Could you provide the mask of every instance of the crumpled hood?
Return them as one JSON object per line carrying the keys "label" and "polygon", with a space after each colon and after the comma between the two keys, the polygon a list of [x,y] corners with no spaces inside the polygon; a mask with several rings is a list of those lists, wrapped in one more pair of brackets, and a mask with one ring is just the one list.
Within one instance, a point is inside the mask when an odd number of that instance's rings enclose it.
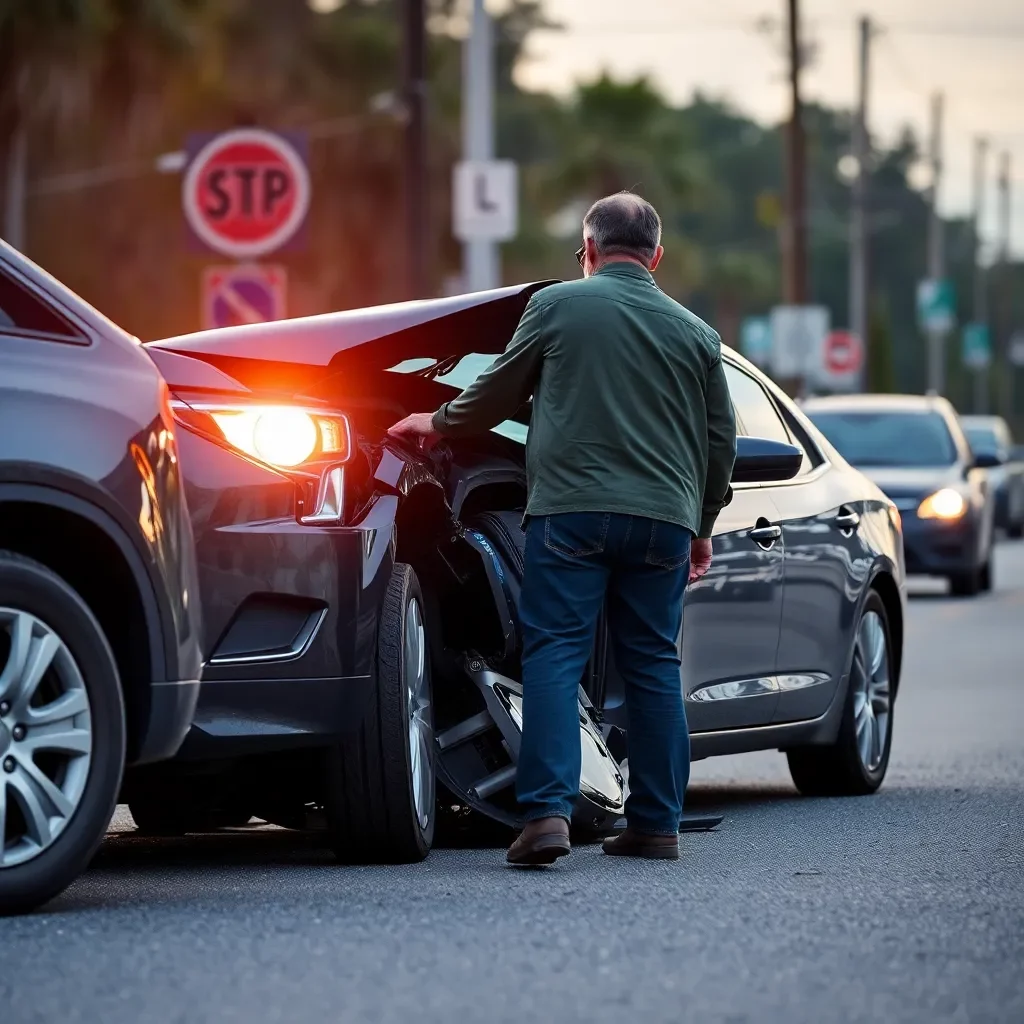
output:
{"label": "crumpled hood", "polygon": [[146,346],[173,388],[178,383],[173,376],[183,371],[184,362],[160,357],[164,352],[191,357],[212,364],[246,386],[288,391],[344,369],[360,373],[383,370],[410,358],[455,356],[474,352],[498,354],[505,349],[532,294],[554,282],[537,282],[476,293],[363,308],[295,319],[215,329],[153,342]]}

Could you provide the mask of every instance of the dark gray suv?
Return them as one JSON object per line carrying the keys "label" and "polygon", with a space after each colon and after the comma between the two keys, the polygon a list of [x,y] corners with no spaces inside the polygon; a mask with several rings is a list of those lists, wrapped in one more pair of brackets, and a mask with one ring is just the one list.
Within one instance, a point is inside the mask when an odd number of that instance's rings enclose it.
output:
{"label": "dark gray suv", "polygon": [[198,696],[201,667],[198,597],[192,533],[179,474],[175,431],[166,384],[142,346],[9,246],[0,241],[0,914],[29,910],[58,893],[84,869],[109,825],[126,763],[146,763],[175,754],[189,726]]}

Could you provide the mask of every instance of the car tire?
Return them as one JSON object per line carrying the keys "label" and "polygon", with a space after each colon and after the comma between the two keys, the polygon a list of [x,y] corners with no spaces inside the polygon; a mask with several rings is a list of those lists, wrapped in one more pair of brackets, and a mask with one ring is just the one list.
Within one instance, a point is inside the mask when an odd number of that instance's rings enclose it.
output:
{"label": "car tire", "polygon": [[[125,762],[126,736],[124,703],[116,660],[99,623],[82,598],[64,580],[42,564],[15,553],[0,551],[0,706],[9,709],[0,714],[0,797],[0,879],[0,914],[23,913],[40,906],[61,892],[84,870],[104,837],[114,812]],[[50,707],[48,730],[33,741],[32,715],[43,716]],[[41,676],[31,667],[40,656],[50,658]],[[29,682],[30,692],[16,690],[17,679]]]}
{"label": "car tire", "polygon": [[891,749],[893,713],[893,662],[888,620],[884,604],[877,593],[872,590],[864,606],[855,636],[843,713],[836,741],[829,746],[809,746],[791,749],[786,752],[791,776],[799,791],[805,796],[851,796],[871,794],[878,789],[885,777]]}
{"label": "car tire", "polygon": [[371,701],[358,732],[326,750],[324,805],[331,844],[339,860],[346,863],[410,863],[425,859],[432,845],[436,819],[433,718],[429,650],[424,619],[424,599],[415,573],[409,565],[396,564],[389,581],[378,625],[376,679]]}
{"label": "car tire", "polygon": [[977,595],[982,588],[982,570],[980,566],[970,570],[953,574],[948,577],[950,595],[958,597],[972,597]]}
{"label": "car tire", "polygon": [[1007,535],[1009,539],[1018,540],[1024,538],[1024,522],[1011,525],[1007,528]]}
{"label": "car tire", "polygon": [[979,591],[986,593],[991,592],[993,584],[992,575],[992,559],[990,554],[986,561],[979,570]]}

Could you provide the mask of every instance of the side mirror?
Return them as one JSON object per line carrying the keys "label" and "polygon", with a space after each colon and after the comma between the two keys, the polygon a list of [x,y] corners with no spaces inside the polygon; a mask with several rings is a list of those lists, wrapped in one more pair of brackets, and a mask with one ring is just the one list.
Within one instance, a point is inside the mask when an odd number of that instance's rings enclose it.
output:
{"label": "side mirror", "polygon": [[796,446],[769,439],[739,435],[737,439],[737,454],[731,480],[736,483],[777,482],[792,479],[799,472],[803,459],[803,451]]}
{"label": "side mirror", "polygon": [[973,468],[985,469],[994,468],[1003,465],[1004,461],[997,452],[990,451],[979,452],[974,454],[973,464]]}

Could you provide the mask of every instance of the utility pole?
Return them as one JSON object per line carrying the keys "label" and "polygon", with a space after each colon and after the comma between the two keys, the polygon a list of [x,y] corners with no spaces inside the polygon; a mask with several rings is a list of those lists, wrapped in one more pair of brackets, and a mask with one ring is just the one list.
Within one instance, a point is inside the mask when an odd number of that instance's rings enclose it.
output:
{"label": "utility pole", "polygon": [[803,305],[807,303],[806,202],[806,182],[805,145],[800,87],[800,76],[802,60],[800,42],[800,17],[798,0],[788,0],[788,42],[791,109],[787,137],[785,246],[784,259],[784,287],[786,304]]}
{"label": "utility pole", "polygon": [[[988,320],[985,270],[982,259],[981,227],[984,201],[986,159],[988,146],[987,140],[980,137],[975,140],[974,153],[973,198],[973,247],[974,264],[972,318],[977,325],[988,326]],[[974,412],[981,415],[986,412],[988,392],[988,366],[977,366],[974,372]]]}
{"label": "utility pole", "polygon": [[[928,235],[927,264],[929,278],[936,283],[944,279],[943,226],[938,207],[938,200],[942,168],[942,138],[943,94],[937,93],[932,97],[931,114],[931,129],[929,150],[932,176],[929,198],[930,211]],[[928,330],[928,391],[941,396],[945,386],[945,329],[932,329]]]}
{"label": "utility pole", "polygon": [[852,199],[850,239],[849,320],[851,332],[861,343],[863,351],[867,352],[869,323],[868,306],[868,246],[867,217],[868,185],[870,169],[870,149],[867,125],[869,76],[869,53],[872,34],[870,19],[862,16],[859,20],[858,100],[853,132],[852,147],[857,169],[852,186]]}
{"label": "utility pole", "polygon": [[999,270],[997,280],[999,284],[1000,334],[999,356],[1000,372],[998,376],[1002,386],[999,391],[1001,414],[1006,418],[1012,417],[1014,402],[1014,378],[1015,368],[1009,357],[1010,337],[1012,333],[1012,294],[1010,274],[1011,220],[1011,154],[1005,150],[1000,157],[998,183],[998,258]]}
{"label": "utility pole", "polygon": [[426,47],[425,0],[403,0],[403,103],[406,117],[403,150],[405,243],[407,260],[406,287],[408,298],[423,298],[427,288],[427,210],[429,189],[426,147]]}
{"label": "utility pole", "polygon": [[[495,92],[493,23],[483,0],[473,0],[471,30],[463,46],[463,86],[462,90],[463,116],[463,161],[487,162],[494,160],[495,140],[494,115],[494,96]],[[464,287],[471,292],[497,287],[500,282],[499,251],[496,242],[488,239],[472,239],[463,243],[463,265]]]}

